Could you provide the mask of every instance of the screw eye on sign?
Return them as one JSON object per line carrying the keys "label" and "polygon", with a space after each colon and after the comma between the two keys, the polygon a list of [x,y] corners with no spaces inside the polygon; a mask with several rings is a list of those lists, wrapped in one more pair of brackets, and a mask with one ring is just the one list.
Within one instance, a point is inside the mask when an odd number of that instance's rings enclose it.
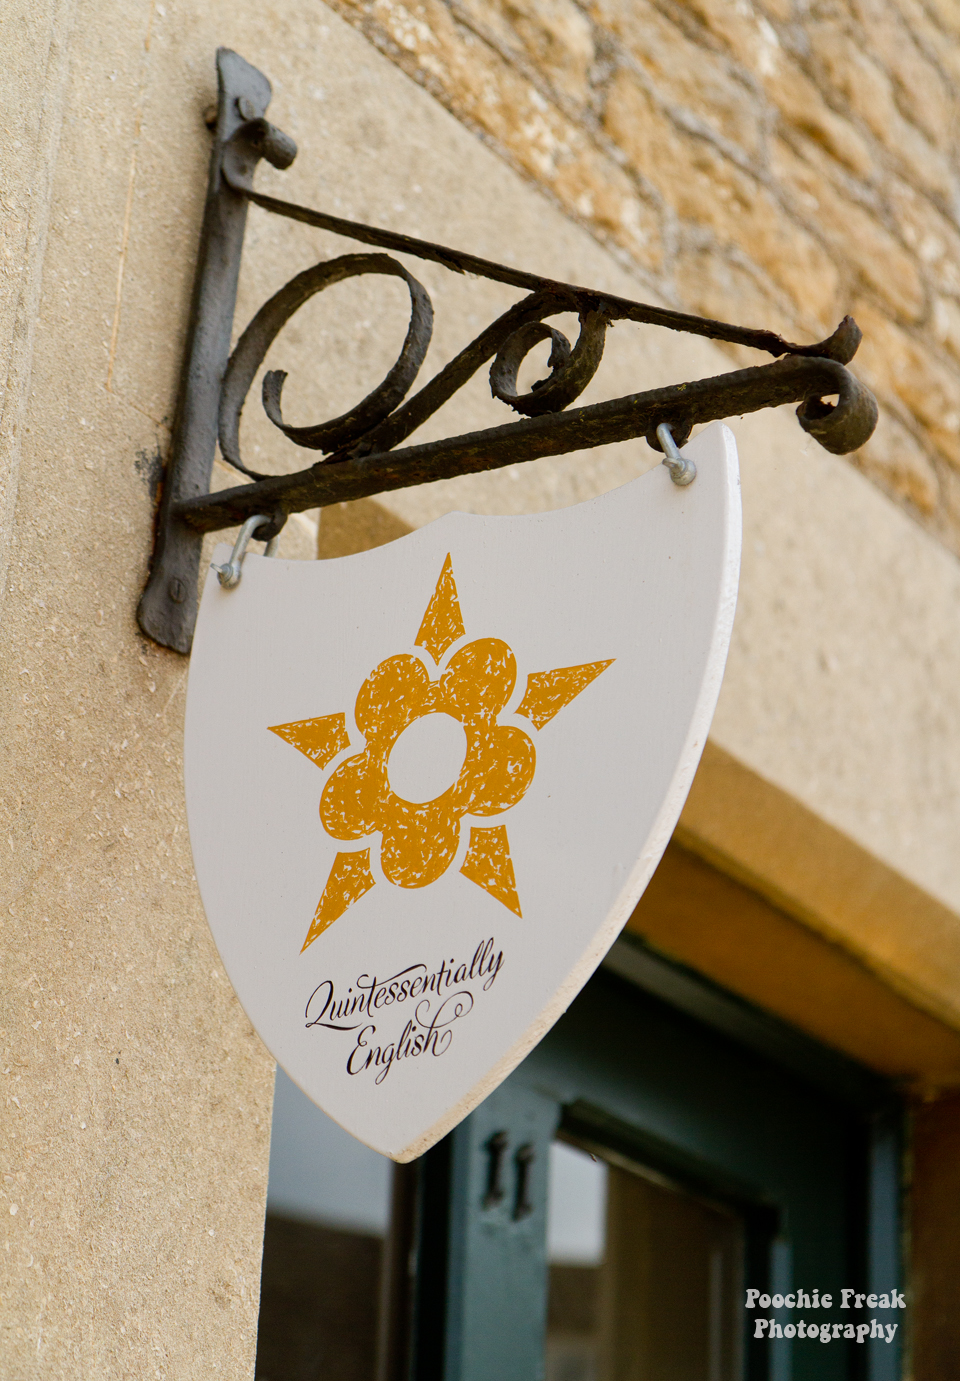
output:
{"label": "screw eye on sign", "polygon": [[197,877],[214,938],[239,999],[268,1048],[305,1093],[356,1138],[401,1162],[420,1154],[465,1116],[522,1060],[582,988],[628,919],[673,831],[701,755],[720,687],[736,603],[741,527],[737,456],[731,433],[714,423],[684,450],[697,464],[697,481],[679,489],[662,466],[613,492],[563,511],[506,518],[451,514],[382,548],[334,560],[307,562],[248,555],[238,587],[223,590],[211,571],[204,590],[190,668],[185,751],[187,809]]}

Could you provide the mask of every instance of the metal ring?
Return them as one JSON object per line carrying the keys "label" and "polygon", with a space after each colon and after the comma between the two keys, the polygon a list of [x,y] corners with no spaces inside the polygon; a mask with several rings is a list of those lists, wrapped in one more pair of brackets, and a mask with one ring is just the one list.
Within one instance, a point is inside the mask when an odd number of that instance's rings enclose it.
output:
{"label": "metal ring", "polygon": [[432,335],[434,309],[426,290],[399,262],[384,253],[347,255],[315,265],[294,277],[258,311],[238,341],[223,377],[219,417],[219,438],[222,455],[234,467],[256,479],[266,478],[243,465],[239,445],[239,420],[246,397],[266,353],[287,321],[314,295],[333,284],[355,276],[378,274],[400,277],[407,285],[411,302],[411,317],[406,337],[398,359],[381,384],[351,410],[331,420],[311,426],[293,427],[283,421],[280,403],[286,371],[269,371],[263,381],[263,404],[269,418],[293,443],[315,450],[332,451],[362,435],[390,414],[406,395],[426,355]]}
{"label": "metal ring", "polygon": [[[226,589],[235,588],[240,582],[243,562],[248,544],[257,529],[272,522],[271,518],[264,514],[255,514],[246,520],[241,527],[235,542],[229,561],[221,566],[211,562],[212,569],[216,571],[220,585]],[[271,547],[275,548],[274,544],[279,538],[274,538],[268,543],[266,554],[272,555]]]}
{"label": "metal ring", "polygon": [[671,480],[679,487],[684,487],[692,483],[697,475],[696,465],[692,459],[683,456],[677,447],[669,424],[661,423],[656,427],[656,434],[664,454],[662,463],[667,467]]}

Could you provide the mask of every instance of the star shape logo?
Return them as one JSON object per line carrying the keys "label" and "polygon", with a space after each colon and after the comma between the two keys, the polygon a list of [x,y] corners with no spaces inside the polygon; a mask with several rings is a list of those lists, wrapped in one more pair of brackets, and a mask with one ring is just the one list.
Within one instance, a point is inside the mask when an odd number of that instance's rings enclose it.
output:
{"label": "star shape logo", "polygon": [[[521,727],[499,723],[517,684],[517,661],[511,648],[501,639],[487,636],[467,642],[451,560],[448,554],[414,642],[431,659],[403,652],[381,662],[363,682],[356,699],[353,718],[365,746],[341,762],[327,780],[320,801],[320,819],[329,837],[348,844],[380,835],[379,868],[386,882],[405,888],[422,888],[440,879],[458,854],[465,819],[503,816],[522,799],[534,779],[537,755],[532,737]],[[461,725],[467,748],[457,778],[445,791],[428,801],[407,800],[393,789],[389,776],[390,755],[404,731],[428,715],[447,715]],[[505,824],[470,825],[469,842],[460,872],[520,918],[522,914]],[[523,697],[513,714],[540,731],[614,661],[608,660],[528,674]],[[337,852],[301,952],[376,884],[369,845]],[[324,770],[352,745],[344,712],[268,727],[273,732]]]}

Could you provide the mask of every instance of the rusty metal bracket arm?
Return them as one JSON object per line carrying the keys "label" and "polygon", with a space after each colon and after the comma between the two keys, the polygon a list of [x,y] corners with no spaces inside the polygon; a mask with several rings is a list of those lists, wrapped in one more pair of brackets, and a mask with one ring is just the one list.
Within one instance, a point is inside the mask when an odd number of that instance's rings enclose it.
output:
{"label": "rusty metal bracket arm", "polygon": [[[870,393],[836,361],[806,356],[792,356],[775,363],[630,396],[565,412],[529,418],[512,424],[398,450],[321,461],[307,469],[218,492],[180,506],[181,520],[199,533],[232,527],[259,510],[281,514],[370,496],[382,492],[640,437],[653,443],[657,424],[667,422],[682,445],[694,424],[799,401],[798,417],[802,427],[828,449],[843,454],[851,438],[861,436],[876,408]],[[820,404],[821,397],[838,393],[837,405]]]}
{"label": "rusty metal bracket arm", "polygon": [[229,352],[248,203],[229,188],[223,176],[224,151],[241,137],[244,161],[251,171],[263,156],[280,169],[291,165],[297,151],[294,142],[263,119],[273,91],[265,76],[229,49],[219,49],[217,56],[219,98],[189,325],[169,457],[164,474],[150,574],[137,612],[142,630],[163,645],[184,653],[189,652],[196,618],[201,536],[181,520],[179,509],[186,500],[208,493],[217,437],[221,379]]}
{"label": "rusty metal bracket arm", "polygon": [[531,291],[551,290],[567,301],[555,310],[576,309],[577,300],[586,296],[608,308],[611,317],[664,327],[722,341],[749,346],[778,357],[784,354],[815,355],[849,363],[860,342],[861,334],[852,318],[848,316],[827,340],[805,347],[789,342],[770,330],[747,328],[627,299],[586,287],[562,283],[451,248],[384,229],[340,218],[257,192],[243,180],[227,173],[232,188],[252,203],[272,213],[363,242],[439,263],[454,272],[473,275]]}
{"label": "rusty metal bracket arm", "polygon": [[[801,427],[838,455],[861,447],[876,426],[876,400],[844,367],[858,348],[862,333],[850,316],[825,341],[801,347],[769,331],[739,327],[532,274],[447,247],[327,214],[254,191],[253,176],[262,157],[281,170],[293,163],[297,146],[264,118],[272,90],[265,76],[228,49],[217,51],[219,98],[194,293],[170,455],[165,472],[151,572],[137,614],[141,626],[158,643],[188,653],[195,623],[202,535],[262,516],[256,540],[273,540],[290,513],[408,486],[641,437],[659,452],[658,426],[666,425],[681,446],[695,424],[795,402]],[[268,370],[262,384],[262,403],[269,419],[290,442],[325,454],[314,466],[293,474],[264,475],[247,467],[240,453],[240,423],[243,406],[267,352],[288,320],[313,296],[338,281],[369,274],[400,277],[410,294],[410,323],[399,357],[380,385],[340,417],[293,427],[282,416],[283,370]],[[607,329],[618,320],[654,325],[758,349],[779,358],[776,363],[571,409],[600,366]],[[251,203],[270,213],[351,238],[373,249],[320,262],[298,274],[263,305],[229,353],[247,209]],[[429,348],[434,319],[429,294],[408,269],[384,250],[397,252],[526,291],[528,295],[504,312],[411,397],[407,397]],[[522,418],[504,426],[396,450],[488,362],[491,393]],[[548,374],[525,393],[518,389],[518,370],[533,345],[550,342]],[[213,494],[208,493],[217,439],[224,459],[253,482]],[[546,319],[569,311],[579,316],[579,336],[573,344]]]}

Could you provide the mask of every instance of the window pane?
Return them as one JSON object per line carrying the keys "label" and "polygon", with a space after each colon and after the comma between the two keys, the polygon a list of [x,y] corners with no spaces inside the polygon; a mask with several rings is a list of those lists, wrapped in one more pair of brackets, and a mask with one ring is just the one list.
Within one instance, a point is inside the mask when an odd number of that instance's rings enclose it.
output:
{"label": "window pane", "polygon": [[330,1119],[305,1096],[279,1067],[276,1076],[271,1136],[267,1213],[383,1237],[388,1226],[391,1164],[389,1159],[362,1145]]}
{"label": "window pane", "polygon": [[713,1381],[741,1381],[742,1363],[739,1303],[742,1295],[743,1229],[738,1216],[640,1173],[607,1164],[571,1147],[555,1143],[551,1157],[548,1242],[550,1279],[546,1365],[546,1381]]}
{"label": "window pane", "polygon": [[743,1228],[737,1216],[678,1191],[619,1168],[611,1168],[608,1191],[607,1246],[600,1282],[599,1379],[607,1381],[738,1381],[742,1374],[739,1303],[742,1295],[743,1261]]}
{"label": "window pane", "polygon": [[596,1381],[598,1364],[600,1268],[604,1258],[606,1227],[608,1167],[604,1162],[566,1143],[555,1142],[551,1148],[548,1200],[548,1223],[547,1246],[550,1265],[546,1359],[546,1381]]}
{"label": "window pane", "polygon": [[607,1167],[604,1162],[566,1143],[554,1142],[550,1151],[547,1249],[550,1263],[585,1266],[598,1266],[603,1259],[606,1227]]}

